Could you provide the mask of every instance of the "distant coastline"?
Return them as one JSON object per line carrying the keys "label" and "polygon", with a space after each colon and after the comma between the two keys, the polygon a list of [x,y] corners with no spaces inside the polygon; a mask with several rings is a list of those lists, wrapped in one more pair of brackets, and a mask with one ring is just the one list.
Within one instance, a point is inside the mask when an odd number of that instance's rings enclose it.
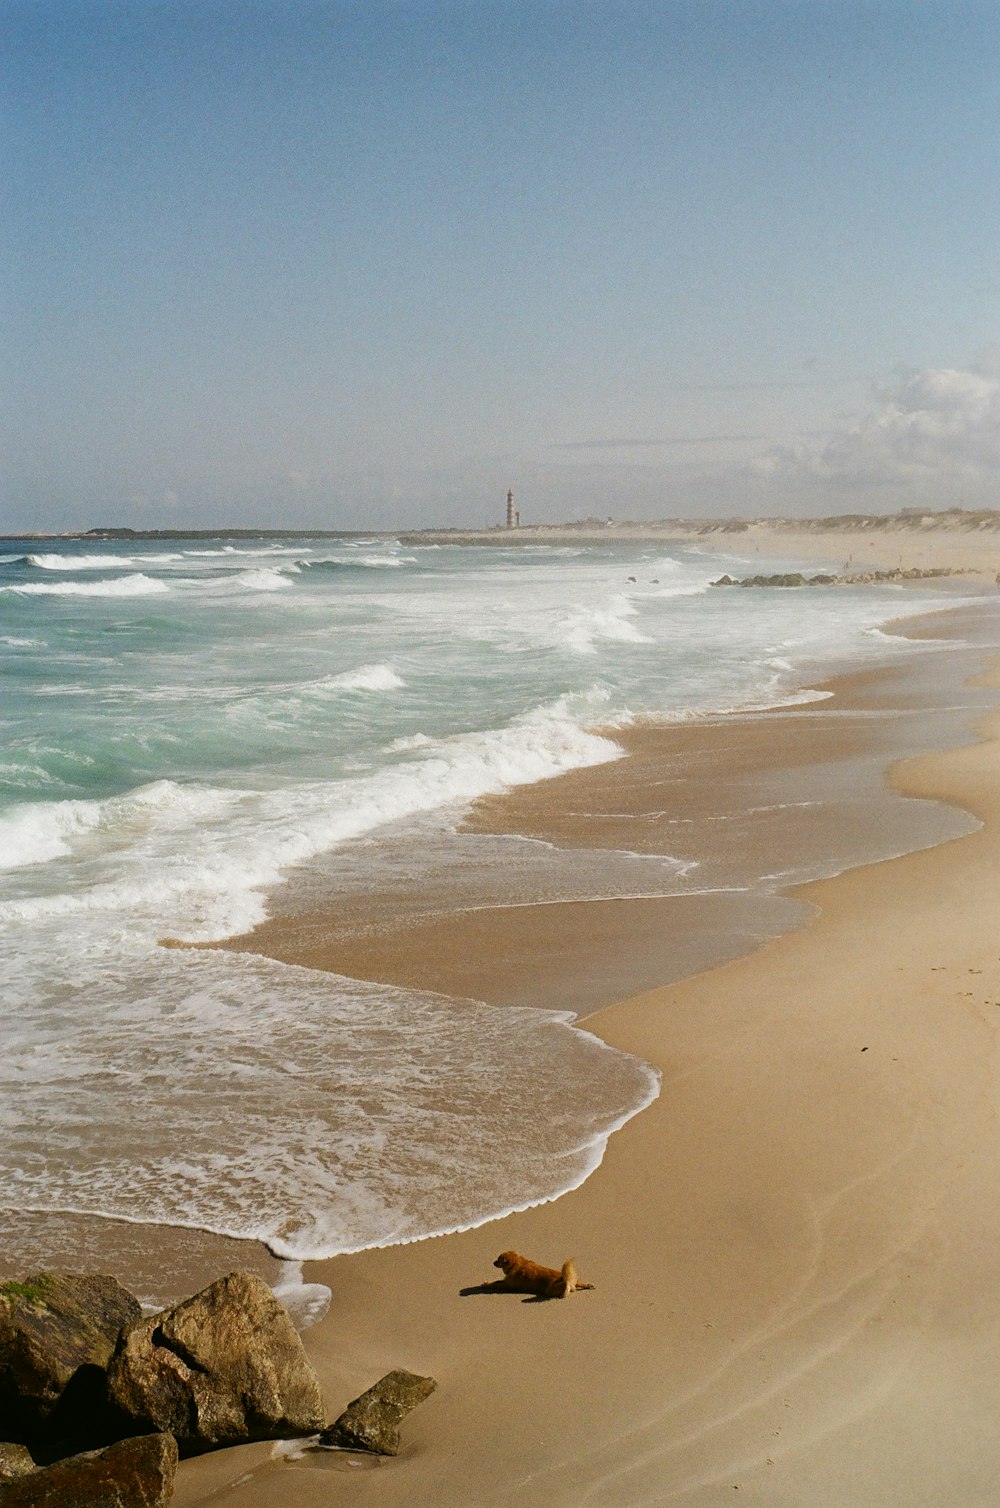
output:
{"label": "distant coastline", "polygon": [[0,535],[0,542],[31,540],[134,541],[197,539],[201,540],[230,539],[250,540],[269,539],[317,539],[398,538],[397,532],[365,530],[347,531],[251,528],[167,529],[136,530],[124,527],[97,527],[82,531],[6,533]]}
{"label": "distant coastline", "polygon": [[772,516],[749,518],[669,518],[645,521],[618,521],[593,518],[557,523],[524,523],[511,530],[500,524],[482,529],[443,528],[330,530],[245,527],[133,529],[125,526],[96,526],[83,531],[0,533],[0,540],[169,541],[182,539],[221,540],[318,539],[342,540],[392,538],[407,544],[510,545],[587,540],[693,540],[719,548],[737,535],[742,543],[787,540],[791,537],[833,535],[844,537],[859,534],[886,539],[915,539],[930,533],[966,537],[1000,534],[1000,510],[920,510],[908,508],[896,513],[831,515],[819,518]]}

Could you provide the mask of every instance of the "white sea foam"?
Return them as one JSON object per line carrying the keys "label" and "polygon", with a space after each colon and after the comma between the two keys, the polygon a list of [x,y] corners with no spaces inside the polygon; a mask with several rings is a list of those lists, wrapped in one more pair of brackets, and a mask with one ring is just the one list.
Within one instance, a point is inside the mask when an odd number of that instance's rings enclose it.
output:
{"label": "white sea foam", "polygon": [[86,856],[78,882],[55,895],[44,893],[0,902],[0,919],[28,920],[100,911],[161,931],[166,925],[192,939],[213,939],[252,927],[266,915],[263,894],[288,868],[388,823],[446,806],[464,805],[482,795],[621,757],[622,750],[609,739],[587,732],[560,702],[528,713],[501,730],[461,735],[434,743],[422,757],[371,776],[323,784],[311,783],[264,793],[158,782],[123,796],[92,803],[58,803],[43,816],[17,808],[9,815],[20,865],[65,856],[80,833],[100,830],[107,838],[106,853]]}
{"label": "white sea foam", "polygon": [[273,592],[292,588],[294,584],[282,570],[262,568],[241,573],[232,578],[232,584],[256,592]]}
{"label": "white sea foam", "polygon": [[658,588],[651,596],[661,599],[666,599],[701,596],[709,591],[709,583],[694,583],[678,584],[674,586],[667,585]]}
{"label": "white sea foam", "polygon": [[166,594],[171,590],[167,583],[139,572],[133,575],[108,581],[89,582],[22,583],[0,586],[0,592],[29,596],[126,597],[136,597]]}
{"label": "white sea foam", "polygon": [[[341,698],[390,692],[402,689],[405,683],[392,666],[387,664],[374,664],[309,681],[279,684],[253,696],[235,694],[226,709],[226,719],[235,726],[251,726],[255,724],[284,729],[294,726],[328,726],[322,715],[323,709],[333,707]],[[220,705],[224,698],[221,692],[214,698]],[[156,699],[163,700],[163,693],[156,692]]]}
{"label": "white sea foam", "polygon": [[[236,798],[234,793],[161,780],[122,795],[100,800],[73,800],[31,803],[10,807],[0,818],[0,869],[15,869],[70,855],[77,841],[103,830],[113,848],[125,858],[128,844],[136,844],[155,827],[167,834],[186,828],[192,837],[200,822],[223,815]],[[80,897],[64,894],[45,898],[45,903],[69,910],[77,909]],[[30,901],[24,903],[27,909],[13,914],[32,914]]]}
{"label": "white sea foam", "polygon": [[[659,1092],[656,1071],[571,1026],[568,1015],[524,1008],[506,1010],[324,975],[247,956],[164,950],[130,957],[128,971],[109,985],[99,953],[84,948],[59,989],[85,1001],[100,983],[103,1006],[99,1019],[33,997],[14,970],[6,1009],[10,1046],[0,1068],[19,1108],[0,1145],[0,1177],[18,1207],[139,1218],[263,1241],[281,1258],[300,1261],[462,1228],[554,1198],[583,1181],[599,1162],[608,1136]],[[538,1075],[565,1100],[565,1113],[537,1115]],[[36,1142],[51,1149],[45,1160],[27,1154]]]}
{"label": "white sea foam", "polygon": [[433,741],[429,736],[422,733],[417,733],[412,735],[402,736],[392,741],[388,746],[388,751],[392,753],[409,752],[425,749],[432,745]]}
{"label": "white sea foam", "polygon": [[27,564],[40,569],[66,572],[71,571],[101,569],[130,569],[135,563],[134,558],[110,554],[98,555],[84,555],[46,553],[42,554],[30,554],[25,557]]}
{"label": "white sea foam", "polygon": [[301,553],[292,546],[276,545],[251,548],[226,545],[213,548],[187,549],[183,551],[183,556],[195,558],[219,559],[224,561],[229,557],[270,557]]}
{"label": "white sea foam", "polygon": [[12,870],[28,865],[47,862],[70,852],[72,839],[82,833],[91,830],[100,819],[100,809],[97,803],[65,801],[57,803],[31,803],[9,811],[0,818],[0,870]]}
{"label": "white sea foam", "polygon": [[288,1312],[297,1330],[301,1331],[321,1321],[328,1312],[333,1294],[328,1286],[317,1283],[306,1283],[303,1278],[302,1265],[300,1261],[285,1261],[281,1280],[272,1285],[272,1291]]}
{"label": "white sea foam", "polygon": [[301,562],[307,566],[330,566],[361,567],[375,570],[382,569],[396,569],[416,562],[416,557],[396,555],[363,555],[345,552],[336,554],[313,556]]}
{"label": "white sea foam", "polygon": [[390,664],[379,664],[364,665],[353,671],[344,672],[315,683],[310,689],[326,691],[388,691],[400,689],[404,686],[404,681]]}
{"label": "white sea foam", "polygon": [[[21,761],[4,758],[0,762],[0,782],[12,792],[19,789],[35,793],[47,787],[59,789],[62,783],[39,763]],[[0,868],[3,868],[3,854],[0,850]],[[0,817],[0,833],[2,833],[4,819]]]}
{"label": "white sea foam", "polygon": [[581,654],[596,654],[598,641],[638,644],[651,642],[630,620],[637,614],[638,608],[626,595],[611,595],[601,606],[579,605],[564,615],[557,625],[557,634],[568,647]]}

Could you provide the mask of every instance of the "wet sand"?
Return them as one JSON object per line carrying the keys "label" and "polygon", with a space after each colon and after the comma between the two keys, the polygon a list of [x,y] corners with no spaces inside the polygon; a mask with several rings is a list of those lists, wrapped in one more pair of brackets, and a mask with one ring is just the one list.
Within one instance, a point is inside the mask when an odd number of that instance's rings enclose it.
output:
{"label": "wet sand", "polygon": [[[662,1096],[612,1138],[602,1166],[581,1188],[557,1201],[462,1234],[310,1265],[306,1275],[332,1287],[331,1315],[305,1337],[323,1380],[330,1416],[393,1365],[437,1376],[440,1391],[404,1424],[405,1451],[393,1461],[310,1453],[291,1463],[259,1445],[183,1464],[177,1503],[288,1504],[582,1505],[681,1504],[709,1508],[733,1499],[777,1505],[993,1505],[1000,1466],[1000,1134],[996,1048],[1000,1009],[997,879],[1000,874],[1000,713],[978,714],[978,738],[942,753],[922,753],[893,768],[895,789],[970,812],[983,826],[956,839],[796,888],[793,899],[811,919],[749,954],[598,1010],[586,1027],[662,1068]],[[750,771],[766,784],[767,749],[786,789],[806,767],[851,766],[866,738],[881,737],[915,691],[890,674],[839,683],[845,717],[730,720],[709,735],[718,770]],[[554,1264],[571,1254],[596,1290],[546,1305],[460,1290],[493,1278],[492,1258],[508,1246]],[[562,956],[593,946],[596,914],[632,917],[613,945],[625,980],[674,900],[655,899],[644,920],[636,902],[580,907]],[[521,821],[570,843],[573,821],[551,782],[501,803]],[[478,977],[506,979],[500,994],[521,988],[542,955],[504,965],[501,924],[476,940]],[[427,977],[441,980],[460,934],[429,948]],[[622,810],[634,832],[649,813],[638,777]],[[834,732],[835,747],[794,743],[802,726]],[[473,820],[495,828],[501,810],[491,802]],[[407,953],[390,939],[375,968]],[[520,932],[524,954],[543,943]],[[710,758],[701,744],[691,772]]]}
{"label": "wet sand", "polygon": [[0,1273],[21,1276],[47,1269],[115,1273],[149,1311],[162,1307],[197,1291],[236,1267],[254,1272],[276,1289],[294,1279],[292,1265],[280,1261],[258,1243],[217,1235],[197,1229],[139,1224],[95,1215],[3,1209],[0,1213]]}
{"label": "wet sand", "polygon": [[[885,769],[894,756],[968,736],[966,719],[954,711],[950,673],[930,654],[919,662],[841,676],[815,687],[816,701],[744,716],[702,717],[671,726],[643,725],[608,732],[627,757],[481,800],[461,820],[453,843],[445,832],[425,848],[425,868],[415,877],[404,857],[416,844],[412,832],[379,836],[356,848],[357,861],[375,876],[402,874],[398,884],[350,882],[346,874],[292,876],[270,899],[271,918],[250,933],[210,947],[263,953],[286,963],[496,1004],[565,1009],[583,1017],[628,995],[682,978],[750,951],[769,938],[806,924],[812,908],[787,892],[793,883],[950,837],[964,828],[959,813],[902,801],[886,788]],[[946,614],[914,621],[914,633],[942,634]],[[519,842],[516,872],[510,851],[481,842],[490,835]]]}

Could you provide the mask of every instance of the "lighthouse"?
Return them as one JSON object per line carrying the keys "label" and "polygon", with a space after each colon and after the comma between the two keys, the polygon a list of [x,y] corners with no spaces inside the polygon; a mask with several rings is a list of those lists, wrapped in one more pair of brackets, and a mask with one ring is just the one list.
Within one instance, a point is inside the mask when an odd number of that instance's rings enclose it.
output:
{"label": "lighthouse", "polygon": [[511,488],[507,495],[506,526],[508,530],[516,528],[519,523],[519,515],[514,508],[514,495]]}

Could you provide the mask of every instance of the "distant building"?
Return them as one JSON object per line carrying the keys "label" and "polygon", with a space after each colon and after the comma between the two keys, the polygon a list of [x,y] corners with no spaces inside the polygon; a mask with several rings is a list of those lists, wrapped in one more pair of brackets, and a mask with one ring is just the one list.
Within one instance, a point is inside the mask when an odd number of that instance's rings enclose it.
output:
{"label": "distant building", "polygon": [[511,488],[507,493],[506,529],[514,529],[520,526],[519,512],[514,509],[514,495]]}

